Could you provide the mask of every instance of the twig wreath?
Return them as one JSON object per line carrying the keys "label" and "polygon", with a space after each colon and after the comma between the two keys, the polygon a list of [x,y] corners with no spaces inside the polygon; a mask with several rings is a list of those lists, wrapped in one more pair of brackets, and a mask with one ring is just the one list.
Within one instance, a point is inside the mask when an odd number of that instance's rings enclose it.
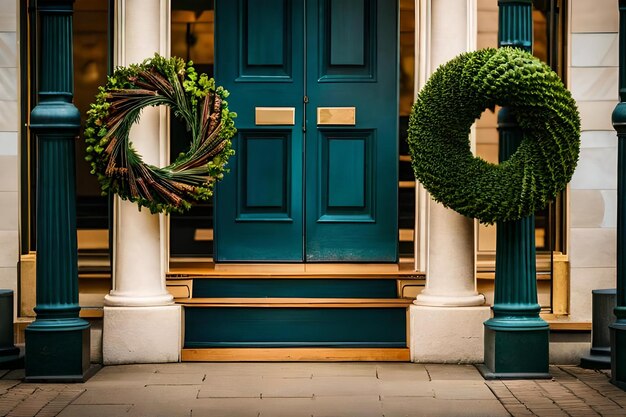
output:
{"label": "twig wreath", "polygon": [[[481,50],[460,55],[442,66],[433,74],[419,94],[411,113],[408,139],[415,175],[436,201],[466,216],[476,218],[483,223],[516,220],[527,216],[542,208],[566,187],[572,176],[577,163],[580,145],[580,118],[574,100],[555,72],[531,54],[511,48]],[[486,108],[494,109],[496,105],[509,106],[523,131],[523,139],[517,151],[507,160],[499,164],[493,164],[472,155],[468,136],[472,125]]]}
{"label": "twig wreath", "polygon": [[[140,64],[117,68],[109,78],[105,87],[100,87],[95,103],[91,104],[84,134],[87,147],[86,160],[91,163],[91,173],[96,175],[105,194],[111,192],[149,209],[152,213],[167,212],[184,212],[195,202],[208,199],[212,194],[215,182],[223,177],[228,159],[233,154],[230,139],[236,132],[233,119],[237,115],[229,111],[227,102],[228,92],[221,87],[216,87],[213,79],[204,74],[198,75],[191,61],[186,63],[180,58],[164,58],[158,54]],[[169,105],[174,116],[184,121],[192,139],[188,151],[179,155],[173,163],[168,166],[161,168],[146,164],[129,141],[129,133],[133,124],[139,120],[141,111],[148,106]]]}

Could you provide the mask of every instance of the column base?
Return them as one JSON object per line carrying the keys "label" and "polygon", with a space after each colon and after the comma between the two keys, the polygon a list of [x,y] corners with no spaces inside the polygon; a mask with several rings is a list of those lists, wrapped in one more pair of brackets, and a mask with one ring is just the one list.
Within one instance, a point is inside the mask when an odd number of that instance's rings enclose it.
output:
{"label": "column base", "polygon": [[157,363],[176,362],[180,361],[181,343],[181,305],[167,305],[165,306],[139,307],[117,307],[105,306],[103,322],[103,365],[141,363]]}
{"label": "column base", "polygon": [[544,321],[545,326],[533,328],[519,328],[515,330],[495,329],[486,324],[484,328],[484,365],[477,367],[485,379],[551,379],[549,372],[549,328]]}
{"label": "column base", "polygon": [[105,295],[105,305],[113,307],[144,307],[157,306],[172,305],[174,304],[173,297],[170,293],[166,292],[162,294],[150,296],[138,296],[126,294],[118,294],[120,293],[112,290],[110,294]]}
{"label": "column base", "polygon": [[410,305],[410,349],[412,362],[449,363],[479,363],[483,361],[483,334],[482,327],[485,320],[489,319],[491,313],[489,306],[462,307],[436,307],[417,305]]}
{"label": "column base", "polygon": [[609,324],[611,349],[611,377],[610,382],[615,385],[624,390],[626,390],[626,323],[615,322],[610,325]]}
{"label": "column base", "polygon": [[67,326],[61,325],[64,320],[37,320],[25,328],[25,381],[30,382],[84,382],[95,373],[98,369],[91,369],[90,358],[90,329],[88,323],[80,319],[71,319]]}
{"label": "column base", "polygon": [[478,294],[478,293],[466,295],[455,296],[445,295],[446,296],[438,295],[433,295],[428,293],[428,290],[423,290],[416,298],[414,304],[422,306],[443,307],[466,307],[481,306],[485,304],[485,298],[483,294]]}

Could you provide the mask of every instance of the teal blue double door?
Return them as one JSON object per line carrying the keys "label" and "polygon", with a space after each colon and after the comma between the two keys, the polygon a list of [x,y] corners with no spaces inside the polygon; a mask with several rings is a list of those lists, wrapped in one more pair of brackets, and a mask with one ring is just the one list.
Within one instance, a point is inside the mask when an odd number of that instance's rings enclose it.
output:
{"label": "teal blue double door", "polygon": [[238,113],[236,121],[239,134],[232,140],[236,154],[229,163],[230,172],[218,186],[215,201],[215,260],[221,262],[397,262],[398,112],[398,8],[395,0],[216,0],[215,73],[217,82],[230,91],[229,107]]}

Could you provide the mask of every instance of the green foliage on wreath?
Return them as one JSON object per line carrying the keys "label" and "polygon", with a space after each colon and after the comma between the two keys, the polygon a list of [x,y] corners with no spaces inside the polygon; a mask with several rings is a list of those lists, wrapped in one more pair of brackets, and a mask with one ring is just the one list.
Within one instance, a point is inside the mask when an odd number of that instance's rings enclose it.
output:
{"label": "green foliage on wreath", "polygon": [[[152,59],[126,67],[118,67],[109,78],[105,87],[100,87],[95,103],[91,104],[84,134],[87,155],[85,159],[92,165],[91,173],[96,175],[104,194],[111,192],[149,209],[152,213],[167,212],[182,212],[189,209],[192,203],[207,199],[212,195],[215,182],[221,179],[227,171],[226,165],[230,156],[234,154],[230,140],[236,131],[233,119],[237,114],[229,111],[227,102],[228,92],[221,87],[216,87],[214,80],[205,74],[198,75],[190,60],[187,64],[180,58],[165,58],[157,54]],[[162,168],[144,163],[128,138],[131,126],[139,120],[143,108],[161,105],[169,106],[174,116],[184,121],[191,138],[189,149],[179,155],[171,165]]]}
{"label": "green foliage on wreath", "polygon": [[[433,74],[419,94],[411,113],[408,139],[415,175],[436,201],[466,216],[479,219],[483,223],[516,220],[527,216],[542,208],[566,187],[572,176],[577,163],[580,145],[580,120],[575,102],[557,75],[549,67],[527,52],[512,48],[481,50],[460,55],[442,66]],[[472,155],[469,140],[470,127],[485,109],[494,109],[496,105],[508,106],[523,131],[523,138],[516,152],[507,160],[499,164],[493,164]]]}

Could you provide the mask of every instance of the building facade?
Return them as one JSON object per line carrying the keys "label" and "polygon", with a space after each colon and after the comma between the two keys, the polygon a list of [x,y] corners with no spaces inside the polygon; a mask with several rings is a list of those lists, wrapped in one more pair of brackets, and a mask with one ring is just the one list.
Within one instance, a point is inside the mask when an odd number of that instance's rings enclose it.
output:
{"label": "building facade", "polygon": [[[186,215],[154,216],[116,198],[102,197],[88,169],[79,137],[76,154],[79,273],[79,298],[83,316],[92,323],[92,360],[106,364],[190,360],[408,360],[419,362],[483,362],[483,322],[489,318],[493,299],[495,231],[435,204],[412,176],[404,137],[411,100],[437,67],[462,52],[497,46],[498,0],[344,1],[296,2],[127,0],[103,1],[77,0],[74,4],[74,103],[83,113],[112,68],[142,61],[156,52],[190,59],[231,91],[230,106],[239,113],[234,166],[210,204],[201,204]],[[534,1],[534,52],[562,76],[577,102],[582,120],[582,147],[578,167],[569,187],[551,207],[536,215],[538,287],[542,315],[551,325],[551,362],[576,363],[590,347],[591,289],[615,287],[617,139],[609,118],[617,102],[618,9],[615,0]],[[0,242],[0,287],[16,290],[15,322],[19,333],[33,319],[36,300],[36,139],[29,129],[29,114],[37,102],[37,3],[8,0],[0,13],[0,130]],[[184,131],[165,109],[147,109],[133,132],[133,143],[149,163],[164,166],[185,147]],[[486,111],[471,132],[476,155],[497,162],[497,125],[495,113]]]}

